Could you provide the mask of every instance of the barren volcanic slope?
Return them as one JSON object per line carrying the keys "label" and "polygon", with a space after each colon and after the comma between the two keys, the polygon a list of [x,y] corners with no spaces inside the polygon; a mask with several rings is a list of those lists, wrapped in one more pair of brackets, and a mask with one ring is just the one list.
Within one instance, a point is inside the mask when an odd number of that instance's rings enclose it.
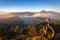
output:
{"label": "barren volcanic slope", "polygon": [[9,14],[2,14],[4,15],[0,15],[0,24],[4,25],[5,24],[13,24],[18,22],[19,21],[19,17],[15,16],[17,15]]}

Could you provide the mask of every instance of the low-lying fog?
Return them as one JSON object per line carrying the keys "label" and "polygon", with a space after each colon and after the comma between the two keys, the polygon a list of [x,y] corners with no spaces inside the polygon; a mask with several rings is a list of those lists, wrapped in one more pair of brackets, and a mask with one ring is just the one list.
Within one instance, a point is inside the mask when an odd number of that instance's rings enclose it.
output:
{"label": "low-lying fog", "polygon": [[[2,21],[6,22],[10,22],[15,20],[16,22],[16,20],[19,21],[19,19],[24,21],[26,23],[33,23],[33,24],[42,22],[46,21],[45,18],[48,18],[52,21],[60,21],[60,13],[48,11],[43,11],[39,12],[15,12],[3,15],[0,15],[0,22],[4,22]],[[2,20],[1,21],[1,19],[2,19]]]}

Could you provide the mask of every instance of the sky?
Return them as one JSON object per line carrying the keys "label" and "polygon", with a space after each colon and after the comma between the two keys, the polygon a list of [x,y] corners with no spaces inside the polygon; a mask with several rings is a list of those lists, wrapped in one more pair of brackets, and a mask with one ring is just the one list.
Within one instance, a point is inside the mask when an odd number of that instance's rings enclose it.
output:
{"label": "sky", "polygon": [[53,11],[60,12],[60,0],[0,0],[0,12],[4,12],[2,11],[7,12],[23,12],[27,11],[32,12],[37,12],[42,10]]}

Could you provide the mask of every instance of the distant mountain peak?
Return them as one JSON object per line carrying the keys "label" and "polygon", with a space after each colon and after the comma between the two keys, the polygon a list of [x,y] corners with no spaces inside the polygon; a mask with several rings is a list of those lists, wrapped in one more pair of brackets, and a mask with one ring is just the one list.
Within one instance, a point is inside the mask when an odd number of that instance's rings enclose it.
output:
{"label": "distant mountain peak", "polygon": [[47,13],[47,11],[43,10],[41,11],[39,12],[41,13]]}
{"label": "distant mountain peak", "polygon": [[42,11],[39,12],[42,13],[57,13],[59,12],[51,11],[42,10]]}

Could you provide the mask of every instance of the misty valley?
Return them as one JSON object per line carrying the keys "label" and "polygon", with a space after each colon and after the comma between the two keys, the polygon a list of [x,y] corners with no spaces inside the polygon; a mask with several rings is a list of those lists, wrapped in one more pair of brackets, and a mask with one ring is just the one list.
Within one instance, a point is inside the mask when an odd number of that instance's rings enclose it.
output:
{"label": "misty valley", "polygon": [[[3,15],[2,14],[0,15],[0,40],[60,40],[60,13],[57,12],[53,12],[53,11],[44,11],[44,10],[41,11],[40,12],[11,12],[11,13],[3,14]],[[2,12],[1,13],[2,13]]]}

